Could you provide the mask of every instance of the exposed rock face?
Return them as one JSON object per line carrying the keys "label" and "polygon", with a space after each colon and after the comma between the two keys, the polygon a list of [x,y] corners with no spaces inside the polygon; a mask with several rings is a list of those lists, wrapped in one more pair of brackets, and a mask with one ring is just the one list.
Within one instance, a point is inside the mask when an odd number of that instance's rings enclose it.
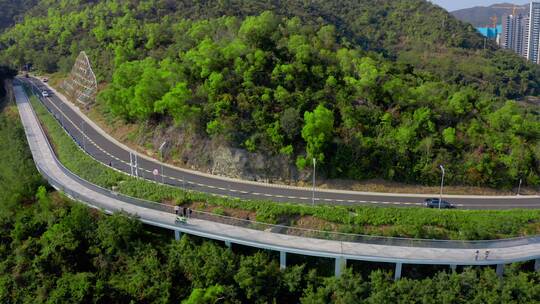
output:
{"label": "exposed rock face", "polygon": [[256,181],[289,181],[298,179],[298,173],[293,161],[284,155],[264,155],[260,153],[251,153],[243,149],[230,147],[226,145],[221,141],[216,139],[212,140],[195,135],[189,134],[177,128],[170,127],[170,128],[158,130],[153,130],[154,136],[145,140],[144,138],[139,138],[141,146],[148,140],[152,141],[152,146],[159,147],[165,140],[168,144],[164,152],[165,157],[169,160],[172,160],[180,166],[217,175]]}
{"label": "exposed rock face", "polygon": [[265,181],[288,179],[294,178],[295,172],[294,168],[290,165],[289,160],[283,156],[267,156],[257,153],[250,153],[245,150],[241,149],[220,146],[212,152],[212,174],[224,175],[250,180]]}

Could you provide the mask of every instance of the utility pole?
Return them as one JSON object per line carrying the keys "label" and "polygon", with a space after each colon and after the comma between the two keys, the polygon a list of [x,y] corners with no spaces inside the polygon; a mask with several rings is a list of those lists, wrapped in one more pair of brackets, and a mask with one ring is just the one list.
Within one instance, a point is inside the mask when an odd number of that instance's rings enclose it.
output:
{"label": "utility pole", "polygon": [[314,158],[312,159],[313,163],[313,176],[312,193],[312,205],[316,204],[315,203],[315,192],[316,174],[316,158]]}
{"label": "utility pole", "polygon": [[445,170],[443,166],[441,165],[439,166],[442,172],[441,184],[440,191],[439,207],[440,210],[441,208],[442,198],[443,192],[444,178],[445,174]]}
{"label": "utility pole", "polygon": [[522,179],[520,177],[519,184],[517,194],[517,196],[520,196],[520,191],[522,183]]}

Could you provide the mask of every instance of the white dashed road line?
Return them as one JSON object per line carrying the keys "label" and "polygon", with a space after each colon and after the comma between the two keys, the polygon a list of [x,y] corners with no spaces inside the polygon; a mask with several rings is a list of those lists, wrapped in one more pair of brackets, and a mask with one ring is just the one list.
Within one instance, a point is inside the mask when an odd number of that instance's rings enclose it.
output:
{"label": "white dashed road line", "polygon": [[[184,180],[170,176],[163,175],[163,178],[184,182],[190,185],[194,185],[211,189],[217,189],[222,191],[226,191],[234,193],[249,194],[255,196],[259,196],[281,198],[287,198],[293,200],[311,200],[314,198],[292,196],[276,195],[267,193],[263,193],[244,191],[213,186]],[[63,115],[63,118],[70,122],[73,127],[81,134],[85,137],[85,142],[90,144],[109,157],[117,161],[126,165],[131,165],[130,163],[115,156],[105,150],[83,132],[50,98],[47,98],[50,104],[55,107],[57,111]],[[340,203],[346,202],[353,204],[365,204],[400,205],[422,205],[421,203],[399,202],[383,202],[359,200],[352,200],[321,198],[315,198],[315,201],[335,202]],[[138,168],[143,172],[152,173],[153,171],[143,168]],[[227,197],[226,195],[210,193],[211,195],[221,197]],[[462,207],[465,205],[460,204],[456,206]]]}

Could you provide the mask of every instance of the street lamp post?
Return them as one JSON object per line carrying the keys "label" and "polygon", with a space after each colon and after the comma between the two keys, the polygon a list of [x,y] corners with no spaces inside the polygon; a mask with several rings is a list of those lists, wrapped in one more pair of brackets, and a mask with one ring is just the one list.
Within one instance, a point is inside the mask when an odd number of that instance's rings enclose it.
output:
{"label": "street lamp post", "polygon": [[82,134],[80,135],[82,135],[83,145],[83,150],[86,151],[86,146],[85,133],[84,128],[85,130],[85,122],[86,121],[82,120],[81,125]]}
{"label": "street lamp post", "polygon": [[441,184],[440,191],[439,205],[439,209],[441,209],[442,198],[443,192],[444,181],[445,171],[444,167],[441,165],[439,166],[442,172]]}
{"label": "street lamp post", "polygon": [[315,203],[315,191],[316,173],[316,160],[317,159],[313,158],[313,176],[312,193],[312,205],[316,204]]}
{"label": "street lamp post", "polygon": [[[135,167],[135,177],[139,178],[139,162],[137,160],[137,154],[133,153],[133,158],[134,162],[133,163]],[[144,171],[142,171],[143,176],[144,175]]]}
{"label": "street lamp post", "polygon": [[131,151],[130,154],[130,173],[133,178],[134,173],[133,172],[133,159]]}
{"label": "street lamp post", "polygon": [[[58,117],[59,115],[61,125],[64,130],[66,130],[65,124],[64,123],[64,119],[63,117],[61,108],[60,107],[57,109]],[[42,104],[45,105],[45,104],[42,100]]]}
{"label": "street lamp post", "polygon": [[161,168],[162,184],[165,184],[164,181],[163,163],[163,150],[165,147],[167,143],[167,140],[160,145],[159,150],[161,162]]}
{"label": "street lamp post", "polygon": [[517,196],[520,196],[520,192],[522,183],[522,179],[520,177],[519,184],[517,194]]}

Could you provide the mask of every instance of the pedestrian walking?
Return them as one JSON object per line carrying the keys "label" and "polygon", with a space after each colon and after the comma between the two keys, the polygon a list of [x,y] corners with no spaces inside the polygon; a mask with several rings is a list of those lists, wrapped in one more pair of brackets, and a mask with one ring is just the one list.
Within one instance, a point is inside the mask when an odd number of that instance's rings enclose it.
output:
{"label": "pedestrian walking", "polygon": [[487,260],[490,252],[489,250],[486,250],[485,255],[485,260]]}
{"label": "pedestrian walking", "polygon": [[182,213],[185,218],[186,216],[186,208],[182,207]]}
{"label": "pedestrian walking", "polygon": [[479,250],[476,250],[475,255],[475,260],[478,260],[479,256]]}
{"label": "pedestrian walking", "polygon": [[188,208],[188,216],[190,219],[192,215],[192,211],[194,211],[190,208]]}
{"label": "pedestrian walking", "polygon": [[179,213],[180,207],[176,205],[175,207],[174,205],[174,210],[176,215],[180,214]]}

